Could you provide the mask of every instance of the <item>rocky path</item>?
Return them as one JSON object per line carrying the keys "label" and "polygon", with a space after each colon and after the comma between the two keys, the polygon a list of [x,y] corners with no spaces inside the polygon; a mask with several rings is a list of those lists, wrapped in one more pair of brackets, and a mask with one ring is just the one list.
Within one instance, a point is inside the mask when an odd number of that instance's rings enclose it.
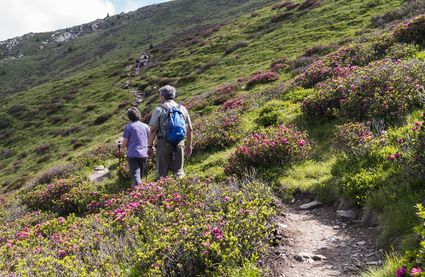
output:
{"label": "rocky path", "polygon": [[284,213],[276,218],[277,229],[276,236],[279,242],[266,259],[267,268],[270,276],[288,277],[357,276],[368,267],[381,264],[383,251],[376,244],[377,228],[363,225],[360,221],[353,219],[348,219],[338,216],[336,209],[329,207],[320,207],[310,210],[301,210],[298,204],[288,204],[282,206]]}

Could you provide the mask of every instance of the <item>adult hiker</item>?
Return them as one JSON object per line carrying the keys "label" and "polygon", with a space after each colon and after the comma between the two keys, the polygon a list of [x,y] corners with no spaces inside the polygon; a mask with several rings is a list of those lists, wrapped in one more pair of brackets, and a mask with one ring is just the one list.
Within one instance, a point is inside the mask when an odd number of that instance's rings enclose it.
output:
{"label": "adult hiker", "polygon": [[136,70],[140,70],[141,65],[141,61],[138,57],[136,60],[136,68],[135,66]]}
{"label": "adult hiker", "polygon": [[128,117],[131,122],[126,127],[123,134],[123,144],[127,149],[127,158],[128,160],[131,178],[132,180],[131,187],[141,184],[147,166],[148,154],[148,140],[150,132],[150,129],[148,125],[140,121],[141,117],[140,111],[136,108],[132,106],[127,113]]}
{"label": "adult hiker", "polygon": [[154,143],[156,139],[156,147],[157,153],[156,157],[157,163],[157,170],[158,178],[165,177],[168,175],[168,171],[171,170],[176,178],[183,178],[185,174],[183,169],[185,156],[190,156],[192,153],[192,127],[190,117],[186,108],[182,104],[177,104],[174,100],[176,96],[176,89],[169,85],[159,88],[159,95],[161,104],[153,110],[150,122],[150,134],[148,144],[148,153],[150,157],[153,153]]}
{"label": "adult hiker", "polygon": [[146,53],[144,53],[143,58],[142,57],[144,67],[146,67],[148,65],[149,61],[149,55]]}

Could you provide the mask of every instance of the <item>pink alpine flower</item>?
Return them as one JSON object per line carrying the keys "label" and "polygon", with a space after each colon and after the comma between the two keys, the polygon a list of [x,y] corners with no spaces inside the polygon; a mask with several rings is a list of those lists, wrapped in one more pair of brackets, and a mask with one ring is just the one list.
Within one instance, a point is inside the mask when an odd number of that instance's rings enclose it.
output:
{"label": "pink alpine flower", "polygon": [[396,277],[405,277],[405,275],[407,272],[406,267],[403,266],[403,267],[397,269],[396,272]]}
{"label": "pink alpine flower", "polygon": [[58,258],[62,259],[63,258],[66,256],[66,251],[65,251],[61,249],[59,250],[58,251]]}
{"label": "pink alpine flower", "polygon": [[305,146],[306,143],[305,140],[298,140],[298,145],[301,147]]}
{"label": "pink alpine flower", "polygon": [[421,267],[416,267],[412,268],[410,272],[410,276],[419,276],[422,271],[423,271]]}

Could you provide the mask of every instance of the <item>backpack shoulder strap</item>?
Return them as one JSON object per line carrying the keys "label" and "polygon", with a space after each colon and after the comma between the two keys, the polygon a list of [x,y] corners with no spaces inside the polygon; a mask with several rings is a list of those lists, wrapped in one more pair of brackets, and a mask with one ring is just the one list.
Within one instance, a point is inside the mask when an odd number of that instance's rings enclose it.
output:
{"label": "backpack shoulder strap", "polygon": [[170,109],[161,104],[158,106],[164,109],[168,112]]}

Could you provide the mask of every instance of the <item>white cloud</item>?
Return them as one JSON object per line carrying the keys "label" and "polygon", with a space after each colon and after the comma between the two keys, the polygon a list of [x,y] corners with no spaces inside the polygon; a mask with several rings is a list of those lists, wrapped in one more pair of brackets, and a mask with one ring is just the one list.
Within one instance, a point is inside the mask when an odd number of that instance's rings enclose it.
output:
{"label": "white cloud", "polygon": [[92,21],[98,18],[103,18],[108,14],[115,14],[115,9],[113,4],[108,0],[16,0],[0,0],[0,41],[31,32],[41,32],[52,31],[63,28],[70,27]]}
{"label": "white cloud", "polygon": [[141,7],[154,4],[157,4],[170,1],[171,0],[126,0],[124,5],[123,10],[125,12],[133,11],[136,10]]}

